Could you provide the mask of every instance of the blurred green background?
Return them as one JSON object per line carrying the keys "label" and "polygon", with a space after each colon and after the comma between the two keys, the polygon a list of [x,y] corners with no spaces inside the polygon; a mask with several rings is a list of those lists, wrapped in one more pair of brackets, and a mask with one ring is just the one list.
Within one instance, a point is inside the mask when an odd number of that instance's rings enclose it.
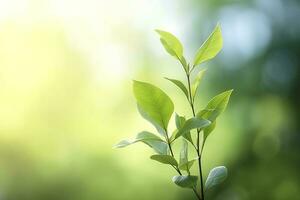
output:
{"label": "blurred green background", "polygon": [[171,168],[149,160],[152,150],[140,144],[121,150],[111,148],[119,140],[132,137],[141,130],[155,131],[150,124],[139,116],[131,90],[131,80],[136,79],[150,82],[163,88],[174,100],[176,112],[189,117],[190,113],[182,93],[162,77],[183,78],[181,66],[165,52],[153,30],[158,28],[172,32],[180,38],[185,47],[185,55],[190,58],[219,21],[222,25],[224,47],[217,59],[201,66],[208,69],[197,99],[197,108],[203,108],[210,97],[233,87],[234,92],[227,110],[219,120],[217,128],[208,140],[204,156],[204,169],[205,175],[214,165],[226,165],[229,170],[229,177],[226,182],[208,193],[207,199],[225,200],[293,200],[300,199],[300,144],[299,125],[300,81],[299,77],[300,57],[300,2],[296,0],[162,0],[85,0],[0,0],[0,199],[7,200],[135,200],[147,200],[160,199],[169,200],[194,199],[193,193],[175,186],[170,178],[177,173]]}

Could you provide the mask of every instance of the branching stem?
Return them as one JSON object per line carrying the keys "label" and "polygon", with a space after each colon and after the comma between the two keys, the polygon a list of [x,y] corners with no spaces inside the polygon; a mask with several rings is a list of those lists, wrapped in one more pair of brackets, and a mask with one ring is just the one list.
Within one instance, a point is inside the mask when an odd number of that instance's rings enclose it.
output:
{"label": "branching stem", "polygon": [[[196,149],[198,157],[198,163],[200,179],[201,189],[201,199],[204,200],[204,189],[203,178],[202,169],[201,158],[203,146],[202,144],[200,149],[200,129],[197,129],[197,145],[195,149]],[[189,72],[185,75],[187,75],[188,88],[189,96],[189,101],[193,115],[194,118],[196,115],[195,113],[194,102],[191,91],[191,87],[190,72]]]}

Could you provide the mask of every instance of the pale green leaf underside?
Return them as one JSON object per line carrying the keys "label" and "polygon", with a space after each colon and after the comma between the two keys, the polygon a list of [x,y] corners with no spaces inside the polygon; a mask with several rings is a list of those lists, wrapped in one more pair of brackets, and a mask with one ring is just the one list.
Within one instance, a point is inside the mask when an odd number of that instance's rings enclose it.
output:
{"label": "pale green leaf underside", "polygon": [[163,91],[157,87],[151,84],[143,82],[138,81],[134,81],[133,84],[133,91],[139,107],[146,113],[149,118],[155,122],[165,130],[167,130],[168,124],[171,116],[174,110],[174,105],[170,98]]}
{"label": "pale green leaf underside", "polygon": [[184,188],[191,188],[196,187],[198,178],[197,176],[192,176],[180,175],[178,176],[174,176],[172,179],[173,182],[177,185]]}
{"label": "pale green leaf underside", "polygon": [[216,185],[220,184],[221,183],[226,179],[227,175],[227,168],[224,166],[219,166],[214,168],[210,171],[205,184],[205,190],[207,190],[211,188]]}
{"label": "pale green leaf underside", "polygon": [[175,79],[165,78],[175,84],[176,86],[180,88],[187,98],[189,98],[188,95],[188,91],[186,87],[181,81]]}
{"label": "pale green leaf underside", "polygon": [[174,157],[173,157],[169,155],[152,155],[150,158],[153,160],[157,161],[164,164],[169,164],[177,167],[178,165],[178,164]]}
{"label": "pale green leaf underside", "polygon": [[181,129],[180,128],[176,135],[175,139],[188,132],[193,129],[203,128],[208,126],[212,123],[209,120],[197,118],[190,118],[192,119],[188,119],[184,124]]}
{"label": "pale green leaf underside", "polygon": [[195,66],[211,59],[215,57],[219,52],[222,49],[223,43],[222,35],[220,25],[218,24],[210,35],[207,39],[201,46],[198,50],[195,56],[194,61],[194,66]]}
{"label": "pale green leaf underside", "polygon": [[186,140],[184,139],[182,139],[182,145],[179,158],[179,165],[182,165],[188,162],[188,144]]}
{"label": "pale green leaf underside", "polygon": [[142,142],[146,144],[155,150],[155,152],[159,153],[164,155],[168,153],[168,145],[159,137],[152,133],[145,131],[138,133],[135,139],[131,140],[123,140],[114,146],[116,148],[122,148],[127,147],[127,146],[138,142]]}

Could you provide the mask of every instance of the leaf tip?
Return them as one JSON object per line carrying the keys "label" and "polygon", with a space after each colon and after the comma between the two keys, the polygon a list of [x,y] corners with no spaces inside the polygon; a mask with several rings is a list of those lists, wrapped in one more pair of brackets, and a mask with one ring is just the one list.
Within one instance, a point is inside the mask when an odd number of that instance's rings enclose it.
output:
{"label": "leaf tip", "polygon": [[161,36],[162,33],[166,31],[164,31],[159,29],[154,29],[155,32]]}
{"label": "leaf tip", "polygon": [[126,140],[123,140],[117,143],[118,144],[113,145],[113,149],[122,148],[127,146],[131,144],[132,143]]}
{"label": "leaf tip", "polygon": [[138,81],[134,79],[132,79],[132,83],[133,85],[137,83]]}
{"label": "leaf tip", "polygon": [[235,89],[231,89],[227,91],[227,92],[230,96],[234,90]]}

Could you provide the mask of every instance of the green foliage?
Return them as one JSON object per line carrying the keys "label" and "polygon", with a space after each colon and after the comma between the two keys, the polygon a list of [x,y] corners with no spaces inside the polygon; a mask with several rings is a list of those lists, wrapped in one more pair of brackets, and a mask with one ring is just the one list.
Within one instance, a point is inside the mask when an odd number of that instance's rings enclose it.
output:
{"label": "green foliage", "polygon": [[179,169],[182,170],[187,171],[189,175],[190,173],[190,169],[194,163],[196,159],[190,160],[189,162],[188,157],[188,144],[186,140],[185,139],[181,140],[183,141],[182,146],[180,153],[179,162]]}
{"label": "green foliage", "polygon": [[186,172],[190,173],[190,169],[193,165],[195,162],[196,160],[197,162],[198,158],[195,158],[185,163],[179,164],[179,169],[181,170],[188,171]]}
{"label": "green foliage", "polygon": [[206,108],[198,113],[197,116],[201,118],[201,117],[207,119],[211,121],[214,121],[226,108],[229,101],[230,96],[233,90],[228,90],[212,98],[207,105]]}
{"label": "green foliage", "polygon": [[198,50],[195,56],[193,65],[195,66],[200,64],[213,58],[219,53],[222,48],[223,44],[223,42],[221,30],[219,23],[214,30],[207,39]]}
{"label": "green foliage", "polygon": [[127,146],[138,142],[142,142],[153,148],[154,151],[160,154],[167,154],[168,150],[168,146],[165,141],[164,141],[159,137],[152,133],[145,131],[138,133],[135,139],[133,140],[123,140],[119,142],[119,143],[115,145],[115,148],[122,148]]}
{"label": "green foliage", "polygon": [[165,130],[167,130],[168,124],[172,114],[174,110],[174,106],[172,101],[162,90],[155,86],[151,84],[143,82],[138,81],[134,81],[133,84],[133,91],[139,107],[146,113],[149,118],[159,125],[159,126]]}
{"label": "green foliage", "polygon": [[204,141],[205,141],[209,134],[215,129],[216,123],[216,119],[226,108],[229,101],[230,96],[233,90],[228,90],[230,91],[226,91],[212,98],[207,105],[205,109],[202,110],[197,113],[197,117],[206,119],[211,121],[213,123],[212,124],[204,129]]}
{"label": "green foliage", "polygon": [[177,168],[178,164],[176,160],[173,156],[167,155],[152,155],[150,158],[153,160],[157,161],[164,164],[169,164],[173,166],[176,166]]}
{"label": "green foliage", "polygon": [[185,139],[181,140],[183,141],[181,151],[180,150],[179,165],[181,166],[187,163],[188,161],[188,144],[186,140]]}
{"label": "green foliage", "polygon": [[[186,121],[185,117],[181,116],[179,116],[176,112],[175,117],[175,121],[177,129],[174,133],[171,138],[171,142],[172,142],[176,139],[176,135],[177,135],[179,129],[181,129]],[[182,136],[186,139],[193,144],[193,139],[192,141],[191,133],[189,132],[187,132]]]}
{"label": "green foliage", "polygon": [[190,130],[203,128],[208,126],[212,123],[209,120],[198,118],[193,117],[193,118],[188,119],[178,131],[175,137],[175,139],[183,135],[184,134],[189,132]]}
{"label": "green foliage", "polygon": [[156,31],[160,36],[160,40],[163,46],[168,53],[178,59],[186,71],[188,71],[188,66],[184,57],[183,56],[183,47],[180,41],[172,34],[168,32],[160,30],[156,30]]}
{"label": "green foliage", "polygon": [[206,69],[201,69],[203,70],[200,70],[195,79],[193,84],[191,88],[191,93],[193,101],[194,101],[195,96],[198,88],[202,79],[202,76],[203,78],[205,71],[206,73]]}
{"label": "green foliage", "polygon": [[191,188],[196,187],[198,178],[197,176],[184,175],[180,175],[178,176],[174,176],[172,179],[173,182],[177,185],[184,188]]}
{"label": "green foliage", "polygon": [[[211,170],[206,181],[205,186],[203,184],[202,164],[201,159],[204,145],[207,138],[216,127],[216,119],[226,108],[233,90],[226,91],[212,98],[203,110],[197,111],[194,104],[196,94],[203,77],[205,73],[205,69],[200,70],[193,80],[191,80],[191,74],[195,66],[214,58],[222,48],[222,38],[220,26],[218,24],[206,41],[202,45],[197,52],[192,65],[188,64],[183,55],[183,47],[179,40],[172,34],[161,30],[156,30],[160,37],[161,42],[166,51],[172,56],[179,60],[184,69],[187,80],[186,86],[181,80],[166,78],[177,86],[184,94],[191,108],[193,116],[190,118],[186,118],[175,113],[175,120],[176,128],[170,137],[168,133],[168,127],[170,119],[174,111],[174,106],[172,101],[162,90],[155,86],[148,83],[137,81],[133,81],[133,91],[136,99],[139,112],[143,117],[154,125],[157,131],[162,137],[152,133],[144,131],[138,134],[134,140],[123,140],[114,147],[121,148],[137,142],[143,142],[152,148],[157,154],[150,157],[151,159],[166,165],[171,165],[179,175],[172,178],[173,182],[180,187],[192,189],[198,200],[204,200],[205,196],[205,191],[224,181],[227,175],[227,170],[224,166],[217,167]],[[172,146],[178,138],[182,138],[182,146],[179,155],[179,161],[177,161]],[[197,191],[197,186],[198,176],[191,174],[191,168],[195,162],[198,162],[200,185],[200,192]],[[197,158],[189,159],[189,146],[193,147],[197,154]],[[182,174],[184,170],[186,175]],[[191,70],[189,66],[192,66]]]}
{"label": "green foliage", "polygon": [[172,34],[168,32],[160,30],[156,30],[156,32],[160,35],[160,39],[162,44],[167,52],[171,55],[176,57],[177,58],[181,58],[183,55],[183,47],[180,41]]}
{"label": "green foliage", "polygon": [[227,177],[227,168],[223,166],[219,166],[214,168],[210,171],[205,184],[205,190],[207,190],[217,185],[222,183]]}
{"label": "green foliage", "polygon": [[181,81],[175,79],[165,78],[170,81],[180,88],[184,93],[187,98],[189,98],[189,96],[188,91],[186,87]]}

